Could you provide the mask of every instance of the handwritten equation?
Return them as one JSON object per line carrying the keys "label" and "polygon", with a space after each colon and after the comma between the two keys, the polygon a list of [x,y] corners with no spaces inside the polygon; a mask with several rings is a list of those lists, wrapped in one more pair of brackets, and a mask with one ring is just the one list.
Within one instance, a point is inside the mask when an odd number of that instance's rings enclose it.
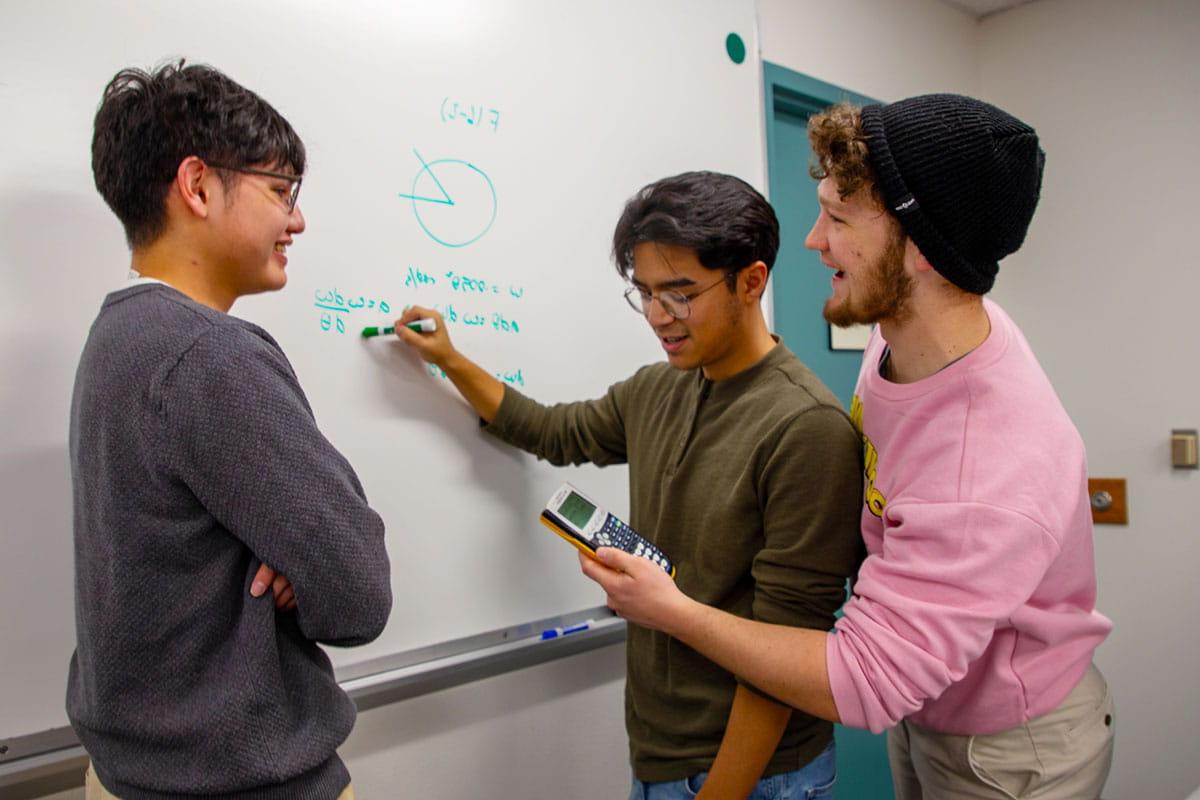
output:
{"label": "handwritten equation", "polygon": [[500,110],[482,105],[463,103],[458,100],[454,100],[447,96],[443,98],[440,108],[440,119],[445,124],[456,123],[479,129],[490,128],[494,133],[498,133],[498,126],[500,118]]}
{"label": "handwritten equation", "polygon": [[[526,294],[524,286],[496,280],[484,274],[466,274],[456,269],[439,270],[436,274],[411,264],[403,272],[405,293],[432,292],[436,295],[427,299],[421,304],[431,307],[441,315],[447,329],[458,328],[473,335],[484,334],[507,338],[522,334],[521,310]],[[317,313],[316,322],[323,333],[357,338],[365,326],[388,324],[410,305],[398,308],[381,294],[349,291],[333,287],[315,289],[312,306]],[[493,373],[498,380],[516,387],[526,387],[525,368],[518,366]],[[434,365],[425,364],[426,370],[434,377],[446,379],[445,373]]]}
{"label": "handwritten equation", "polygon": [[318,323],[321,331],[344,335],[349,327],[352,331],[354,326],[347,323],[348,318],[357,312],[367,311],[376,316],[392,314],[392,305],[387,301],[379,298],[362,295],[345,294],[335,287],[324,290],[318,289],[314,291],[314,308],[319,311]]}
{"label": "handwritten equation", "polygon": [[[516,284],[497,282],[478,275],[467,275],[453,269],[435,275],[411,264],[406,270],[404,288],[411,290],[437,289],[440,293],[452,293],[478,299],[493,299],[511,302],[521,301],[525,295],[524,287]],[[448,324],[459,324],[470,327],[489,327],[496,332],[517,334],[521,332],[520,322],[511,314],[501,310],[485,309],[481,312],[478,308],[457,305],[451,302],[444,305],[434,304],[434,308],[441,313]]]}
{"label": "handwritten equation", "polygon": [[[506,372],[502,371],[494,372],[493,375],[499,380],[509,385],[525,387],[525,380],[522,368],[518,368],[514,371]],[[444,380],[449,380],[448,375],[437,365],[426,363],[426,370],[432,376]]]}
{"label": "handwritten equation", "polygon": [[[322,331],[344,334],[353,326],[347,321],[355,312],[364,311],[372,312],[376,321],[379,315],[392,314],[392,307],[389,302],[361,295],[348,297],[335,288],[327,291],[316,290],[314,306],[319,312],[318,323]],[[452,303],[444,305],[434,303],[432,307],[442,315],[447,324],[479,328],[489,328],[495,332],[517,334],[521,332],[520,322],[511,315],[501,311],[457,307]]]}
{"label": "handwritten equation", "polygon": [[514,319],[510,319],[503,313],[498,311],[479,313],[473,310],[469,311],[463,311],[450,304],[445,307],[436,304],[432,307],[440,313],[448,324],[459,324],[469,327],[489,327],[496,332],[520,334],[520,324]]}
{"label": "handwritten equation", "polygon": [[411,289],[444,285],[453,291],[471,295],[497,295],[506,294],[514,299],[521,299],[525,292],[523,287],[512,284],[495,283],[479,277],[463,275],[453,270],[446,271],[442,276],[435,276],[415,266],[408,266],[404,286]]}
{"label": "handwritten equation", "polygon": [[[461,328],[464,335],[502,337],[502,341],[521,335],[524,329],[522,311],[526,301],[526,288],[521,284],[503,280],[485,270],[474,269],[468,272],[456,267],[429,269],[411,263],[404,270],[404,288],[406,292],[425,296],[421,302],[439,311],[448,329]],[[510,364],[508,368],[493,373],[497,379],[509,385],[525,388],[527,377],[523,367]],[[445,375],[437,366],[427,365],[427,369],[432,376],[445,380]]]}

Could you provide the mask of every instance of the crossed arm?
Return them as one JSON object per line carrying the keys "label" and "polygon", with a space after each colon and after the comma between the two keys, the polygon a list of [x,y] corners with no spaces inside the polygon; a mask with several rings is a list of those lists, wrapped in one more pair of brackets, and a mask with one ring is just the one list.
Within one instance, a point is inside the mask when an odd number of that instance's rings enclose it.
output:
{"label": "crossed arm", "polygon": [[[219,325],[203,333],[157,387],[161,398],[162,436],[168,447],[163,460],[218,523],[260,560],[248,585],[251,597],[262,598],[270,589],[276,609],[296,613],[300,629],[312,640],[337,644],[370,641],[384,627],[391,600],[382,522],[367,504],[360,485],[348,463],[321,435],[289,363],[272,341],[238,325]],[[355,584],[344,579],[356,566],[370,576]],[[201,404],[188,402],[200,394],[214,396],[214,402]],[[247,442],[255,442],[259,456],[246,458]],[[237,425],[213,424],[226,418],[237,420]]]}

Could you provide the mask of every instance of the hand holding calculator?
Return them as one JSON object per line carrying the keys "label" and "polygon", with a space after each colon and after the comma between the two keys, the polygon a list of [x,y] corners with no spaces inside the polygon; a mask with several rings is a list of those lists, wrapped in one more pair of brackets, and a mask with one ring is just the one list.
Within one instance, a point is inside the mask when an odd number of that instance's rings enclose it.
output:
{"label": "hand holding calculator", "polygon": [[656,563],[673,578],[675,574],[675,567],[668,557],[658,548],[618,518],[599,507],[570,484],[564,483],[554,494],[541,514],[540,521],[558,535],[587,555],[594,557],[598,547],[613,547]]}

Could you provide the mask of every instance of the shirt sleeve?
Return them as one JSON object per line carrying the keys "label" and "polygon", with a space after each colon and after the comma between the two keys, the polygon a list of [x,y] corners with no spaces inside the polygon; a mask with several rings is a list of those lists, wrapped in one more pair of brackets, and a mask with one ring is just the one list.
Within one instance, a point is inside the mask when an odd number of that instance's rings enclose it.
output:
{"label": "shirt sleeve", "polygon": [[625,382],[611,386],[603,397],[592,400],[546,406],[538,403],[507,385],[499,411],[485,430],[509,444],[520,448],[556,466],[592,463],[600,466],[627,463],[626,431],[622,409],[626,388]]}
{"label": "shirt sleeve", "polygon": [[771,437],[758,482],[764,527],[764,545],[755,558],[751,569],[755,584],[753,616],[760,621],[824,630],[832,628],[836,611],[844,604],[846,580],[853,575],[865,553],[859,529],[862,491],[861,439],[845,415],[836,409],[818,406],[795,417],[778,436]]}
{"label": "shirt sleeve", "polygon": [[887,505],[882,551],[865,559],[855,585],[855,592],[827,645],[827,664],[834,700],[843,723],[879,733],[915,712],[965,675],[970,664],[984,652],[997,626],[1013,614],[1033,592],[1058,552],[1058,544],[1038,523],[1016,511],[981,503],[915,501]]}
{"label": "shirt sleeve", "polygon": [[176,479],[186,484],[202,506],[259,559],[289,579],[297,599],[296,619],[304,636],[334,646],[367,643],[381,634],[391,608],[390,568],[381,517],[368,506],[362,486],[349,463],[321,433],[289,362],[274,344],[248,330],[232,326],[217,326],[201,336],[162,380],[159,414],[164,421],[165,447]]}

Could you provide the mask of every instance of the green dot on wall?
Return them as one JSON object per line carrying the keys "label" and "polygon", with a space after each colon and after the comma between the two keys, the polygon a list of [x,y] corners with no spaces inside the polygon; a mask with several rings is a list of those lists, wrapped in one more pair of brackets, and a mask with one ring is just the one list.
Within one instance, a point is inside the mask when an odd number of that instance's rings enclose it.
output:
{"label": "green dot on wall", "polygon": [[746,54],[746,48],[743,39],[736,33],[730,33],[725,40],[725,45],[727,53],[732,61],[736,64],[740,64],[744,61]]}

